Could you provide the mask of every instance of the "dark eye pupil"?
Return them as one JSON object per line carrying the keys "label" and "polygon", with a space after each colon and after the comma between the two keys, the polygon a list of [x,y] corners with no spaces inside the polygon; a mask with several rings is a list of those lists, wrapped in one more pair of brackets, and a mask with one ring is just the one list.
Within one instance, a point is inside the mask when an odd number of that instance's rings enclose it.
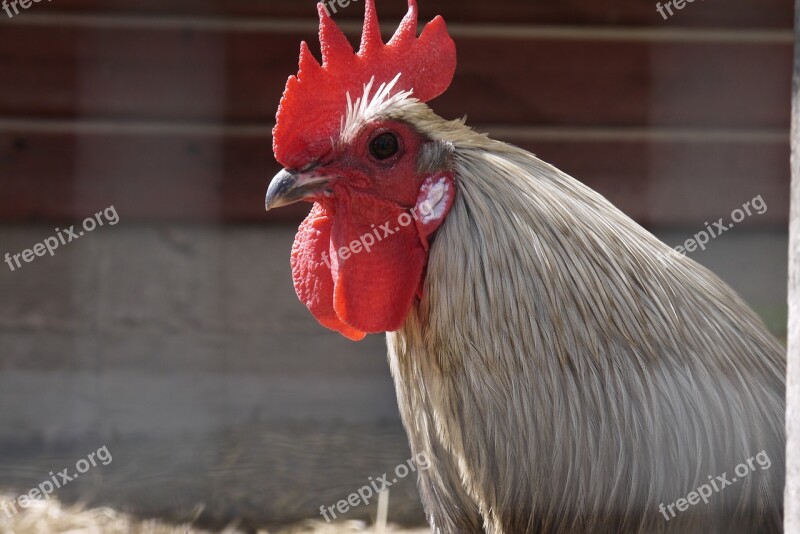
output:
{"label": "dark eye pupil", "polygon": [[387,132],[375,137],[370,144],[370,151],[374,157],[380,160],[386,159],[394,155],[398,152],[399,146],[398,140],[394,134]]}

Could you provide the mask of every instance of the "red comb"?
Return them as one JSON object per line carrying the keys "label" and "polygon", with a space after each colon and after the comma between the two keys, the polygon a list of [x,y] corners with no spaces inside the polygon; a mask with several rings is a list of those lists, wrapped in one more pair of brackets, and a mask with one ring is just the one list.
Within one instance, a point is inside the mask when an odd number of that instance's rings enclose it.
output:
{"label": "red comb", "polygon": [[416,37],[417,21],[416,0],[408,0],[409,10],[388,44],[383,43],[373,0],[366,0],[364,27],[359,51],[355,53],[344,34],[335,24],[322,3],[317,5],[320,18],[319,36],[323,62],[320,66],[304,41],[301,45],[298,75],[289,77],[277,114],[276,124],[273,133],[273,148],[276,159],[286,168],[296,168],[304,166],[327,152],[340,127],[345,110],[347,92],[353,100],[362,96],[363,88],[373,77],[376,88],[402,74],[391,93],[412,90],[414,98],[426,102],[443,93],[452,81],[456,63],[455,45],[448,34],[444,20],[439,15],[426,26],[419,38]]}

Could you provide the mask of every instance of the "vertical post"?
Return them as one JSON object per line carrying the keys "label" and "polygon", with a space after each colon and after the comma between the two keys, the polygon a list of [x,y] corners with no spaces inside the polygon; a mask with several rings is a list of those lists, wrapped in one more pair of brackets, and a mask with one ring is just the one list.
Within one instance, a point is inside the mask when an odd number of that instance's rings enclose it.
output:
{"label": "vertical post", "polygon": [[785,502],[785,534],[800,534],[800,119],[798,115],[800,111],[800,15],[800,0],[795,0],[795,42],[794,73],[792,93],[791,160],[792,170],[789,251],[789,292],[788,359],[787,382],[787,464]]}

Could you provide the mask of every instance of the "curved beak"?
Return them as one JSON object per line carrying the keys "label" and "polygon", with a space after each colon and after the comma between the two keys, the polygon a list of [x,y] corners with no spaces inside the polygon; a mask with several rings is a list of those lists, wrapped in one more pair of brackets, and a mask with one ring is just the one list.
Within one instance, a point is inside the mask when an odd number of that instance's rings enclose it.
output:
{"label": "curved beak", "polygon": [[267,211],[271,209],[288,205],[298,201],[309,199],[320,195],[326,188],[330,178],[323,175],[319,175],[312,171],[300,172],[295,172],[283,169],[272,180],[267,191],[265,201],[265,207]]}

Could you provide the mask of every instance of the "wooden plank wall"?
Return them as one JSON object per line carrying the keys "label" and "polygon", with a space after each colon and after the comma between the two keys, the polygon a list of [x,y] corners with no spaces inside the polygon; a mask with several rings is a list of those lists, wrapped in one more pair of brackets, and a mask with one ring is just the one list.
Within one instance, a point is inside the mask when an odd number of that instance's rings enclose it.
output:
{"label": "wooden plank wall", "polygon": [[[531,150],[601,192],[637,220],[654,227],[694,225],[722,216],[761,193],[770,211],[746,224],[783,226],[787,219],[792,4],[790,0],[733,0],[691,3],[666,21],[656,12],[655,2],[570,0],[553,2],[424,0],[420,8],[424,21],[439,13],[446,17],[459,50],[459,67],[451,89],[431,105],[444,117],[468,116],[471,125]],[[295,72],[299,40],[316,44],[316,17],[313,0],[116,0],[59,0],[35,5],[11,19],[0,11],[0,221],[76,220],[113,203],[126,221],[249,222],[299,219],[306,206],[264,214],[263,197],[269,179],[277,169],[271,153],[271,122],[287,76]],[[377,3],[387,36],[406,9],[403,0],[384,0]],[[364,2],[355,1],[336,15],[356,43]]]}

